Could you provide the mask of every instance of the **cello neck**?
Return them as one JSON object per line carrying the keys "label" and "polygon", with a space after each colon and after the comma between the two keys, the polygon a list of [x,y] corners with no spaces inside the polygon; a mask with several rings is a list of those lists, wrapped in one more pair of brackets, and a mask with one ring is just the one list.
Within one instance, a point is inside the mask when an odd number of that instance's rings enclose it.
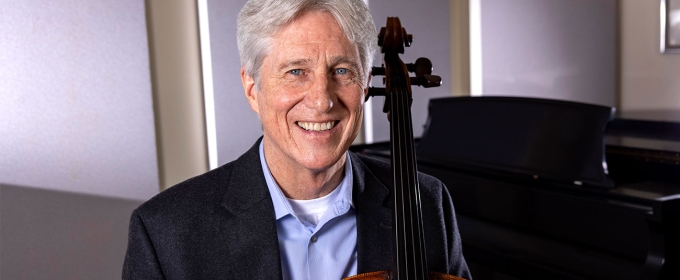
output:
{"label": "cello neck", "polygon": [[428,279],[428,273],[425,248],[420,195],[417,172],[411,113],[410,107],[412,99],[410,79],[406,65],[400,59],[397,53],[402,52],[405,33],[399,22],[398,18],[388,18],[387,30],[380,35],[385,35],[381,41],[384,55],[386,90],[387,95],[386,108],[389,108],[391,149],[391,161],[393,172],[393,185],[394,213],[393,218],[394,239],[392,279],[405,280],[419,280]]}

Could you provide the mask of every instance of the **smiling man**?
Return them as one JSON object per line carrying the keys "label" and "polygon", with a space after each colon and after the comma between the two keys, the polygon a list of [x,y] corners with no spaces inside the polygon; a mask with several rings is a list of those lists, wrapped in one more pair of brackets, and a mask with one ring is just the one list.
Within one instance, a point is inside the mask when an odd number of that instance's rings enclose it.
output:
{"label": "smiling man", "polygon": [[[123,270],[123,279],[339,279],[360,273],[390,269],[392,252],[391,207],[390,203],[391,171],[390,164],[347,152],[358,133],[362,119],[364,97],[367,93],[373,56],[376,49],[377,33],[366,5],[360,0],[250,0],[241,11],[238,20],[238,43],[241,60],[241,79],[248,102],[262,122],[263,136],[253,147],[238,159],[207,173],[179,184],[159,194],[135,210],[131,218],[128,249]],[[452,203],[446,188],[432,177],[419,173],[429,269],[471,279],[463,256]]]}
{"label": "smiling man", "polygon": [[363,99],[368,82],[368,75],[362,67],[358,48],[344,35],[341,28],[330,13],[321,11],[311,11],[299,16],[270,39],[270,54],[265,57],[259,71],[259,81],[254,80],[252,71],[242,68],[241,74],[245,92],[251,107],[260,116],[264,132],[263,141],[265,158],[271,172],[280,188],[288,198],[308,200],[326,196],[339,185],[346,160],[346,152],[359,130],[362,118]]}

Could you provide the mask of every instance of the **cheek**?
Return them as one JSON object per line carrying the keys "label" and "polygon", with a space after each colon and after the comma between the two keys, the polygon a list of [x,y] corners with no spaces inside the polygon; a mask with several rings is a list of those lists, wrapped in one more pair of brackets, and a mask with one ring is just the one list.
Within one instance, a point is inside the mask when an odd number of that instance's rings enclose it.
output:
{"label": "cheek", "polygon": [[357,117],[361,116],[361,114],[363,111],[363,103],[364,105],[363,92],[359,91],[351,95],[351,99],[347,100],[345,104],[347,104],[349,110],[358,115]]}
{"label": "cheek", "polygon": [[264,114],[272,115],[276,115],[285,114],[293,108],[298,102],[299,97],[292,92],[287,91],[283,90],[269,90],[265,95],[264,93],[264,98],[260,98],[259,106],[264,109]]}
{"label": "cheek", "polygon": [[355,112],[355,130],[358,131],[361,126],[362,121],[363,117],[363,107],[360,106]]}
{"label": "cheek", "polygon": [[352,119],[353,130],[358,131],[360,126],[363,115],[363,97],[361,93],[357,93],[350,99],[346,99],[344,103],[347,107],[348,111],[352,114],[353,120]]}

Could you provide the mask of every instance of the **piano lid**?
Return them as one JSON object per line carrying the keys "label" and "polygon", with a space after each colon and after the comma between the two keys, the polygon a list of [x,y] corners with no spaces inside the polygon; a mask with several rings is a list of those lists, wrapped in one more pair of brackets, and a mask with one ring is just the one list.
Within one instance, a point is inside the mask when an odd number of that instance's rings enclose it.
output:
{"label": "piano lid", "polygon": [[418,159],[427,162],[442,163],[460,168],[490,171],[496,171],[502,174],[512,174],[572,184],[612,188],[615,184],[608,178],[604,149],[604,128],[614,115],[615,108],[575,102],[521,97],[449,97],[430,100],[429,108],[429,118],[424,132],[417,149]]}

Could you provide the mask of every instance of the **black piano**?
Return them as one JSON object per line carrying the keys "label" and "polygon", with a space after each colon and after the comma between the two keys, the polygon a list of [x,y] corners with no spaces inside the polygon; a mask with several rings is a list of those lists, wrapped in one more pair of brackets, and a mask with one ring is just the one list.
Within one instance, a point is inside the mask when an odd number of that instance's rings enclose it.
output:
{"label": "black piano", "polygon": [[[476,280],[505,279],[680,279],[680,112],[657,112],[659,116],[627,115],[616,113],[614,108],[574,102],[518,97],[450,97],[430,100],[429,117],[422,138],[417,140],[418,167],[420,171],[437,177],[447,185],[455,205],[466,259]],[[389,160],[389,142],[354,146],[351,150]]]}

